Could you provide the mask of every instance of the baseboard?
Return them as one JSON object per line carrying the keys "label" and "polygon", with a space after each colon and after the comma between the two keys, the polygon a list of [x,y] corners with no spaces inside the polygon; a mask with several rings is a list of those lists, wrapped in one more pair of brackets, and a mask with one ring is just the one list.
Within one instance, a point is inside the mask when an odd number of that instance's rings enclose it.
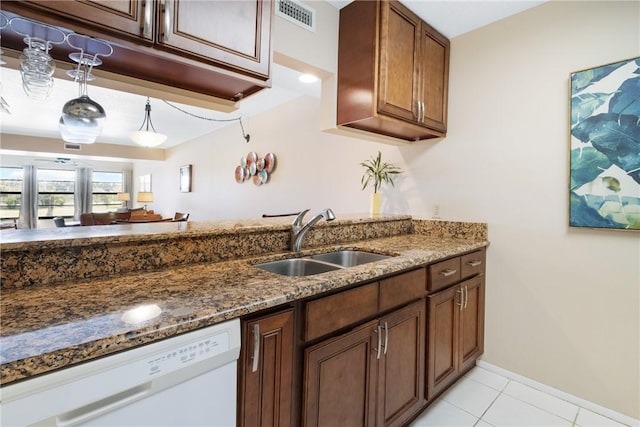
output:
{"label": "baseboard", "polygon": [[609,418],[615,421],[631,427],[640,427],[640,420],[631,417],[594,403],[570,394],[523,376],[504,369],[481,360],[477,360],[476,365],[482,368],[531,387],[538,390],[576,405]]}

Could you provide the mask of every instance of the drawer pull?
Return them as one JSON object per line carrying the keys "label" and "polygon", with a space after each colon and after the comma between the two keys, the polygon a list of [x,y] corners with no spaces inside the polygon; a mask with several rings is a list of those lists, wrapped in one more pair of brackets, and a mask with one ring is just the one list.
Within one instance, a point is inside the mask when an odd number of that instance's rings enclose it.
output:
{"label": "drawer pull", "polygon": [[482,261],[478,260],[473,260],[471,261],[470,261],[466,264],[469,265],[471,267],[476,267],[482,264]]}
{"label": "drawer pull", "polygon": [[257,372],[258,368],[260,351],[260,331],[259,324],[255,324],[253,328],[253,340],[254,338],[253,347],[253,355],[252,372]]}
{"label": "drawer pull", "polygon": [[439,273],[444,277],[448,277],[455,274],[458,271],[455,269],[448,269],[441,272]]}

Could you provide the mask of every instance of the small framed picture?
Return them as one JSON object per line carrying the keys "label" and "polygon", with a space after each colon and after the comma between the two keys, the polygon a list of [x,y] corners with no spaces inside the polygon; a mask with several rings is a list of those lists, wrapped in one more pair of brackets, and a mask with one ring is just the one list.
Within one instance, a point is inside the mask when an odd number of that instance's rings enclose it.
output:
{"label": "small framed picture", "polygon": [[148,174],[140,176],[140,187],[139,191],[144,192],[151,192],[151,174]]}
{"label": "small framed picture", "polygon": [[180,192],[191,192],[191,165],[180,166]]}

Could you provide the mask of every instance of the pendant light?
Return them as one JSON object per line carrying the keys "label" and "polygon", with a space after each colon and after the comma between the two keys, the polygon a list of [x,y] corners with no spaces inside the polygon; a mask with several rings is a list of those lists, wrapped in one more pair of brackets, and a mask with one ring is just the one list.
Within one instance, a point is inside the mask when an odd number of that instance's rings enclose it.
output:
{"label": "pendant light", "polygon": [[[133,131],[129,133],[129,138],[136,143],[142,146],[149,147],[155,147],[166,141],[167,137],[166,135],[156,132],[151,120],[151,109],[149,97],[147,97],[145,109],[145,116],[142,124],[138,131]],[[152,131],[148,130],[151,126]]]}

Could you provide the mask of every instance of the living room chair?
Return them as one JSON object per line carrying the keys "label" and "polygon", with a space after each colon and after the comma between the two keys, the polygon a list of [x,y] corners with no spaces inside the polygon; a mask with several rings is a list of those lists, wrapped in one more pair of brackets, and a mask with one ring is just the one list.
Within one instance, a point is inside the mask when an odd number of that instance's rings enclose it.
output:
{"label": "living room chair", "polygon": [[189,213],[186,213],[176,212],[173,218],[174,223],[175,222],[180,221],[188,221],[189,215]]}

